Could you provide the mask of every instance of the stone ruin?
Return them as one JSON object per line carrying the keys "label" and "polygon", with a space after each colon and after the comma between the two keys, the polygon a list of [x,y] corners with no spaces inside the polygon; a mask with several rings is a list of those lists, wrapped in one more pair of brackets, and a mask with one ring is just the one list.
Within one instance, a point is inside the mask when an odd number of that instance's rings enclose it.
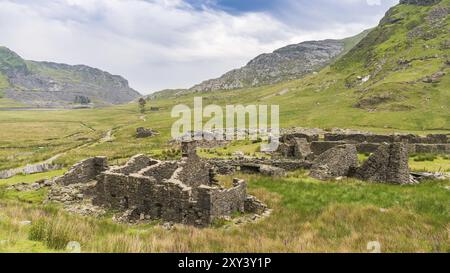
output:
{"label": "stone ruin", "polygon": [[[323,180],[348,176],[352,176],[362,180],[375,182],[399,184],[417,183],[422,175],[410,173],[408,165],[408,154],[421,153],[450,154],[450,145],[448,135],[442,134],[431,134],[424,137],[410,134],[382,135],[356,131],[338,129],[334,129],[330,132],[317,129],[307,130],[301,127],[299,130],[291,129],[281,136],[279,149],[275,154],[281,159],[288,159],[294,161],[304,162],[305,168],[310,164],[311,176]],[[358,167],[357,153],[371,154],[369,158],[362,166]]]}
{"label": "stone ruin", "polygon": [[309,129],[299,128],[298,130],[290,129],[283,134],[280,140],[280,145],[277,154],[284,158],[303,159],[312,160],[323,153],[335,147],[347,144],[355,144],[358,153],[374,153],[383,143],[405,143],[410,154],[418,153],[441,154],[450,154],[450,144],[448,135],[444,134],[430,134],[426,136],[421,136],[410,134],[394,134],[390,135],[374,134],[367,132],[363,132],[339,129],[334,129],[330,132],[317,129]]}
{"label": "stone ruin", "polygon": [[160,220],[168,222],[204,227],[208,226],[217,219],[230,217],[236,213],[245,213],[262,214],[266,212],[267,207],[254,197],[247,195],[247,186],[244,180],[234,179],[233,188],[225,189],[218,185],[214,177],[215,173],[208,163],[197,156],[194,142],[182,142],[182,159],[178,161],[161,161],[149,158],[143,155],[134,156],[125,165],[116,167],[108,167],[106,158],[102,157],[91,158],[74,165],[69,172],[55,180],[56,186],[50,191],[48,201],[57,201],[68,204],[79,203],[80,200],[89,200],[89,205],[108,210],[118,211],[122,214],[117,218],[122,221],[135,222],[142,220]]}
{"label": "stone ruin", "polygon": [[323,180],[332,179],[342,177],[354,177],[360,180],[365,181],[381,183],[398,184],[412,184],[417,182],[410,173],[408,162],[408,153],[407,146],[402,143],[395,143],[393,144],[382,144],[360,167],[358,163],[357,153],[355,145],[349,144],[338,146],[327,151],[314,160],[310,175],[315,178]]}
{"label": "stone ruin", "polygon": [[310,174],[312,177],[323,180],[339,177],[348,176],[351,170],[356,168],[358,165],[358,160],[356,148],[354,145],[350,145],[346,145],[338,146],[325,152],[316,158],[313,163]]}
{"label": "stone ruin", "polygon": [[409,166],[408,165],[408,154],[407,145],[400,143],[393,143],[395,144],[384,145],[380,146],[376,152],[371,155],[368,159],[361,167],[356,169],[354,176],[360,180],[383,183],[402,184],[414,183],[413,179],[411,179]]}

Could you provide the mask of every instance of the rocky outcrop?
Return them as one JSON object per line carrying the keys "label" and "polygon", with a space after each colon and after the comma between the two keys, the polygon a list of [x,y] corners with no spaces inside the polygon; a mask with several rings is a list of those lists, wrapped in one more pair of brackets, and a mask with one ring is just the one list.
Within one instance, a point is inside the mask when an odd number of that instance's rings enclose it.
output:
{"label": "rocky outcrop", "polygon": [[285,47],[268,54],[263,54],[250,61],[247,65],[239,69],[233,70],[216,79],[209,80],[195,86],[189,90],[199,92],[236,89],[241,88],[258,86],[268,84],[272,84],[286,80],[296,79],[314,71],[318,70],[327,65],[344,51],[344,41],[340,40],[326,40],[322,41],[310,41]]}
{"label": "rocky outcrop", "polygon": [[12,51],[4,47],[0,47],[0,74],[2,74],[8,79],[9,86],[4,92],[6,97],[30,105],[44,107],[53,107],[72,106],[77,104],[81,104],[85,105],[94,102],[97,104],[116,104],[127,103],[141,96],[139,93],[129,87],[127,80],[120,76],[112,75],[110,73],[94,68],[83,65],[71,65],[46,62],[27,61]]}
{"label": "rocky outcrop", "polygon": [[348,145],[342,145],[331,149],[325,152],[316,158],[313,163],[310,174],[311,177],[323,180],[346,176],[348,176],[351,172],[354,169],[358,166],[358,162],[357,151],[355,145],[346,144]]}
{"label": "rocky outcrop", "polygon": [[403,184],[407,184],[411,183],[410,172],[408,164],[408,148],[406,144],[400,143],[395,143],[393,144],[385,144],[379,147],[377,151],[371,155],[367,161],[359,168],[355,171],[355,177],[361,180],[382,183]]}
{"label": "rocky outcrop", "polygon": [[406,4],[415,5],[424,6],[433,5],[438,3],[442,1],[440,0],[400,0],[400,4]]}

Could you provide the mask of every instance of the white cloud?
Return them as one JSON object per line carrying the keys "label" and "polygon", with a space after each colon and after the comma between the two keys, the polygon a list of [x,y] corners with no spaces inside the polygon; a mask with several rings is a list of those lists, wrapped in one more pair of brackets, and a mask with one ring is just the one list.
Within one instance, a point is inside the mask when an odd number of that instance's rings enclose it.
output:
{"label": "white cloud", "polygon": [[290,25],[268,13],[257,12],[243,13],[238,15],[207,8],[201,10],[193,8],[181,0],[24,0],[20,1],[0,0],[0,43],[12,49],[27,59],[53,61],[74,64],[85,64],[103,69],[115,74],[119,74],[130,80],[131,86],[144,93],[165,88],[187,87],[206,79],[218,76],[230,69],[241,66],[260,53],[268,52],[285,45],[313,39],[338,38],[349,36],[374,25],[381,15],[362,21],[348,23],[332,22],[322,28],[311,30],[305,29],[300,25]]}

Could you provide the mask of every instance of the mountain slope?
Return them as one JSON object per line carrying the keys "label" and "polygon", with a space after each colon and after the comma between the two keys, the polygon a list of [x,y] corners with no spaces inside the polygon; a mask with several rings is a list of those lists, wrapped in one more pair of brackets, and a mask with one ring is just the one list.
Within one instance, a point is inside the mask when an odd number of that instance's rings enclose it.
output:
{"label": "mountain slope", "polygon": [[258,86],[277,83],[283,81],[301,78],[303,76],[314,71],[317,71],[329,64],[339,56],[345,53],[365,36],[369,31],[365,31],[357,36],[341,40],[309,41],[287,46],[274,51],[273,53],[263,54],[259,55],[242,68],[233,70],[216,79],[208,80],[191,88],[190,91],[200,92],[209,91],[226,90]]}
{"label": "mountain slope", "polygon": [[[450,1],[410,0],[404,0],[398,5],[389,10],[378,26],[345,56],[332,65],[330,73],[345,74],[345,87],[356,90],[357,100],[354,105],[364,109],[379,110],[405,110],[417,107],[419,103],[429,103],[432,95],[440,94],[443,99],[448,100],[449,91],[448,86],[450,46]],[[417,102],[418,97],[423,102]],[[439,4],[432,4],[439,1]]]}
{"label": "mountain slope", "polygon": [[48,62],[42,62],[28,61],[23,59],[17,54],[5,47],[0,47],[0,90],[2,90],[5,97],[25,103],[29,105],[51,107],[66,106],[74,104],[92,102],[96,104],[116,104],[125,103],[133,100],[140,96],[138,92],[130,88],[127,81],[122,77],[113,75],[95,68],[82,65],[77,65],[73,66]]}
{"label": "mountain slope", "polygon": [[[205,101],[219,105],[238,104],[271,104],[280,106],[280,122],[282,127],[296,126],[330,128],[337,127],[350,127],[368,130],[373,128],[396,131],[401,130],[414,130],[418,132],[425,130],[450,133],[450,0],[444,0],[434,5],[426,5],[421,2],[417,4],[401,4],[392,8],[375,28],[351,50],[331,65],[324,68],[317,73],[309,74],[298,80],[280,82],[279,84],[202,93]],[[194,94],[178,92],[167,97],[161,97],[153,103],[168,109],[174,100],[182,104],[191,104]]]}

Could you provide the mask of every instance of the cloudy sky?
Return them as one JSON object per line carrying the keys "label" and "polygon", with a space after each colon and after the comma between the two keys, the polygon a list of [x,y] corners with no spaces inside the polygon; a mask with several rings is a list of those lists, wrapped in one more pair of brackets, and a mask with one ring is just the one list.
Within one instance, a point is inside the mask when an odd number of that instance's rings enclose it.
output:
{"label": "cloudy sky", "polygon": [[240,67],[259,54],[272,51],[283,46],[308,40],[349,37],[376,25],[386,11],[399,0],[0,0],[0,44],[8,47],[26,59],[52,61],[73,64],[85,64],[127,77],[132,87],[144,94],[167,88],[186,88],[203,80],[219,76],[230,69]]}

